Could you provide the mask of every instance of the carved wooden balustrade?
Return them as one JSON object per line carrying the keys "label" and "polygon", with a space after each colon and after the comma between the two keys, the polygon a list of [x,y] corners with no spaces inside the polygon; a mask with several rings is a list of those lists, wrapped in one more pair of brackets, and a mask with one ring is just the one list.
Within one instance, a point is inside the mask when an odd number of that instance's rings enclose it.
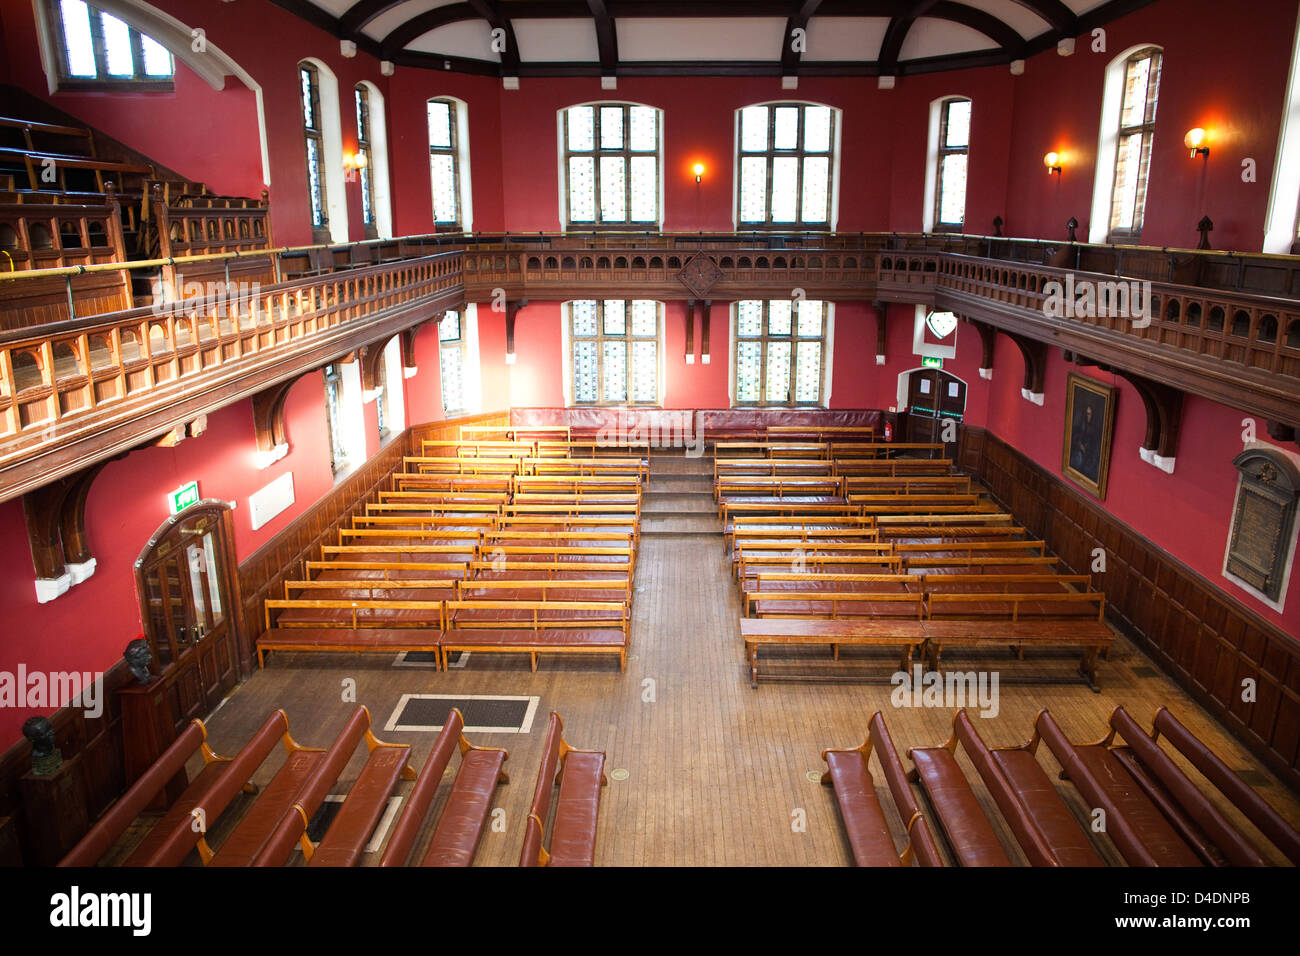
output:
{"label": "carved wooden balustrade", "polygon": [[[361,346],[384,339],[459,304],[463,300],[459,253],[446,253],[303,278],[254,290],[239,286],[236,296],[212,295],[109,314],[0,333],[0,499],[11,497],[84,465],[129,448],[274,383],[325,364]],[[0,282],[0,296],[9,290]]]}

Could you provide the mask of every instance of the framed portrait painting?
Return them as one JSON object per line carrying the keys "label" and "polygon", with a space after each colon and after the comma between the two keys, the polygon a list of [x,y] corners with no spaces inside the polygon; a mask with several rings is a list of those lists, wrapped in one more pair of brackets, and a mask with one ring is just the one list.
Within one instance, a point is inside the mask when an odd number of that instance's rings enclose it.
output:
{"label": "framed portrait painting", "polygon": [[1068,375],[1062,469],[1065,476],[1100,499],[1105,499],[1113,436],[1117,389],[1075,373]]}

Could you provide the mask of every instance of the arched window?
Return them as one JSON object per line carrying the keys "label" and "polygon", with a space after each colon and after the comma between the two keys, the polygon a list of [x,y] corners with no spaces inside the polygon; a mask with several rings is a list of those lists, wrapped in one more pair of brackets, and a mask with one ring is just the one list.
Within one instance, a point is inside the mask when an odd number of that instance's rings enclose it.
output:
{"label": "arched window", "polygon": [[373,158],[371,115],[368,89],[359,83],[354,89],[354,96],[357,130],[357,173],[361,187],[362,209],[362,220],[367,238],[377,238],[375,203],[372,162]]}
{"label": "arched window", "polygon": [[472,226],[472,209],[469,182],[469,164],[467,114],[466,104],[451,97],[440,97],[428,101],[427,110],[430,150],[430,168],[432,192],[432,215],[435,226],[447,230],[469,230]]}
{"label": "arched window", "polygon": [[744,300],[733,305],[733,332],[734,350],[732,393],[734,405],[824,405],[829,391],[827,376],[830,319],[828,303],[808,300]]}
{"label": "arched window", "polygon": [[961,232],[964,223],[972,103],[968,98],[951,97],[935,100],[931,107],[924,227],[925,232]]}
{"label": "arched window", "polygon": [[305,143],[306,176],[309,202],[309,215],[314,242],[348,242],[347,212],[342,179],[342,143],[339,115],[339,93],[337,81],[332,72],[316,59],[306,59],[298,64],[299,92]]}
{"label": "arched window", "polygon": [[830,107],[800,103],[776,103],[744,107],[737,112],[737,179],[736,220],[738,229],[785,227],[831,229],[835,227],[838,191],[837,186],[839,111]]}
{"label": "arched window", "polygon": [[560,111],[562,219],[566,227],[631,226],[658,228],[662,221],[661,184],[661,114],[657,108],[630,104],[601,103],[575,106]]}
{"label": "arched window", "polygon": [[660,400],[660,336],[662,328],[662,305],[654,300],[581,300],[567,303],[566,308],[571,361],[571,403],[578,405],[658,404]]}
{"label": "arched window", "polygon": [[1140,237],[1144,216],[1162,62],[1160,48],[1147,45],[1125,51],[1107,67],[1103,97],[1102,124],[1089,235],[1092,242],[1136,242]]}
{"label": "arched window", "polygon": [[51,22],[57,32],[60,55],[58,64],[59,88],[65,90],[122,88],[126,89],[170,91],[173,87],[174,65],[172,56],[165,47],[112,14],[79,0],[50,0]]}
{"label": "arched window", "polygon": [[465,385],[466,347],[467,338],[460,313],[456,311],[447,311],[438,322],[441,394],[444,413],[461,413],[467,409],[467,397]]}

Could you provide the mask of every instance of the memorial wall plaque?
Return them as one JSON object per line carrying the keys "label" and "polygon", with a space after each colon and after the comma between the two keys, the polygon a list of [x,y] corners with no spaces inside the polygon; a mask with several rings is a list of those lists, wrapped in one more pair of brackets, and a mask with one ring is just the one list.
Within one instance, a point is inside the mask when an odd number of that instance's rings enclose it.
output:
{"label": "memorial wall plaque", "polygon": [[1233,460],[1239,474],[1237,501],[1231,529],[1226,571],[1273,600],[1279,600],[1291,538],[1295,528],[1296,504],[1300,489],[1300,471],[1285,457],[1267,450],[1255,448],[1244,451]]}

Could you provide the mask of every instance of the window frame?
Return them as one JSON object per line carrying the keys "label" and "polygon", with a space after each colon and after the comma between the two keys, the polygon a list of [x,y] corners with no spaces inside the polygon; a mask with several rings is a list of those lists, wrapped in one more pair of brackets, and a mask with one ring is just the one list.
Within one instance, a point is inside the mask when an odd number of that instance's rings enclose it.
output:
{"label": "window frame", "polygon": [[[465,313],[460,310],[446,310],[438,320],[436,328],[439,346],[439,368],[440,402],[445,414],[468,412],[468,404],[465,385],[466,347]],[[457,354],[460,365],[460,404],[456,407],[447,406],[446,380],[443,370],[443,357],[445,352],[453,352]],[[442,322],[450,315],[456,316],[457,325],[455,338],[443,339]]]}
{"label": "window frame", "polygon": [[[792,301],[791,330],[787,335],[771,334],[770,329],[770,306],[772,302],[787,300],[751,299],[733,302],[731,310],[732,339],[731,356],[731,397],[733,407],[760,408],[825,408],[828,402],[830,387],[827,376],[831,331],[831,302],[827,300],[811,300],[821,302],[822,308],[821,330],[819,336],[799,336],[798,308],[805,300]],[[768,345],[774,342],[791,344],[789,381],[786,401],[767,401]],[[795,399],[798,375],[798,345],[802,342],[819,342],[818,396],[816,401],[799,401]],[[759,342],[759,401],[743,401],[739,398],[740,348],[741,344]],[[742,301],[759,301],[762,305],[762,326],[760,335],[741,337],[739,328],[740,306]]]}
{"label": "window frame", "polygon": [[[450,231],[464,231],[465,206],[462,188],[462,167],[460,148],[459,110],[462,104],[454,98],[443,96],[434,96],[426,100],[426,135],[429,142],[430,170],[430,214],[435,230]],[[437,220],[432,169],[432,157],[436,155],[448,155],[452,162],[452,195],[455,206],[455,217],[451,220]],[[428,127],[428,108],[433,102],[448,105],[449,147],[433,146],[432,131]]]}
{"label": "window frame", "polygon": [[[96,77],[74,76],[71,71],[70,56],[60,0],[46,0],[45,7],[48,19],[55,35],[57,51],[57,85],[59,91],[74,92],[112,91],[174,93],[176,58],[173,52],[152,36],[148,38],[167,52],[172,66],[172,73],[165,77],[153,76],[144,72],[143,33],[116,13],[97,7],[88,0],[83,0],[88,10],[92,53],[95,59]],[[108,14],[126,25],[131,46],[133,73],[132,77],[114,76],[107,73],[107,50],[101,17],[97,14]]]}
{"label": "window frame", "polygon": [[[309,221],[311,226],[314,243],[331,243],[327,178],[328,172],[325,157],[325,129],[321,106],[321,80],[319,68],[307,59],[297,63],[298,77],[298,103],[304,138],[304,158],[308,196]],[[309,127],[304,111],[302,83],[304,71],[310,78],[308,93],[312,118],[316,125]],[[314,197],[311,174],[310,145],[315,142],[318,167],[316,193]],[[319,208],[320,222],[316,223],[313,208]]]}
{"label": "window frame", "polygon": [[331,472],[336,475],[350,466],[348,451],[343,443],[342,404],[344,396],[343,378],[339,362],[326,364],[323,369],[327,428],[329,436],[329,444]]}
{"label": "window frame", "polygon": [[[572,104],[559,110],[559,132],[561,191],[561,205],[565,231],[616,231],[661,232],[664,213],[663,130],[663,110],[646,104],[611,101]],[[601,191],[600,160],[607,157],[618,157],[624,160],[624,199],[625,219],[618,221],[606,221],[601,218]],[[632,207],[632,185],[631,164],[632,158],[654,157],[655,181],[655,215],[653,220],[634,220],[630,218]],[[572,216],[572,189],[569,173],[571,157],[591,157],[593,162],[594,208],[595,218],[591,221],[575,221]],[[652,109],[655,115],[655,147],[653,151],[632,149],[630,144],[631,108]],[[593,109],[593,145],[591,150],[574,150],[569,147],[569,111],[581,108]],[[606,149],[601,146],[601,109],[616,107],[622,109],[623,145],[620,149]]]}
{"label": "window frame", "polygon": [[[650,299],[596,299],[567,300],[564,304],[565,339],[570,388],[569,403],[570,407],[661,407],[663,399],[663,335],[665,320],[665,307],[662,301]],[[604,399],[604,344],[608,341],[616,341],[625,343],[625,390],[623,399]],[[635,377],[632,347],[634,343],[647,341],[655,343],[654,370],[654,400],[637,400],[633,398]],[[579,341],[595,343],[597,400],[592,401],[579,400],[577,390],[576,345]],[[654,303],[656,318],[655,331],[650,335],[634,335],[632,331],[632,305],[634,301],[649,301]],[[574,334],[573,319],[573,304],[581,301],[594,301],[596,305],[596,332],[594,336]],[[622,301],[625,308],[624,334],[605,333],[604,309],[606,301]]]}
{"label": "window frame", "polygon": [[367,239],[378,239],[377,212],[375,202],[371,117],[369,100],[370,90],[361,82],[354,86],[353,97],[357,120],[357,154],[366,156],[366,163],[358,169],[357,174],[360,182],[362,198],[362,219],[364,234]]}
{"label": "window frame", "polygon": [[[1131,54],[1124,60],[1121,78],[1119,113],[1115,136],[1115,153],[1107,218],[1107,243],[1131,244],[1140,240],[1145,218],[1145,206],[1150,183],[1150,167],[1159,96],[1159,89],[1163,71],[1163,51],[1155,46],[1147,46]],[[1134,136],[1142,136],[1137,174],[1140,178],[1134,204],[1133,224],[1126,227],[1116,227],[1114,221],[1116,200],[1120,184],[1119,170],[1125,142]],[[1152,65],[1148,75],[1146,102],[1140,123],[1124,126],[1124,118],[1130,68],[1143,59],[1151,59]]]}
{"label": "window frame", "polygon": [[[969,181],[970,128],[968,124],[966,143],[963,147],[950,147],[946,145],[950,110],[954,103],[971,103],[971,118],[973,122],[973,102],[970,98],[954,96],[945,99],[940,103],[938,140],[936,146],[934,200],[932,233],[963,233]],[[952,155],[964,155],[967,159],[967,188],[962,197],[962,220],[955,223],[946,221],[942,218],[944,177],[943,173],[945,160]]]}
{"label": "window frame", "polygon": [[[839,140],[841,129],[839,109],[825,104],[802,101],[772,101],[741,106],[735,112],[735,177],[734,218],[736,231],[833,232],[837,211]],[[820,222],[808,222],[803,219],[803,189],[805,160],[810,157],[825,157],[828,161],[828,179],[826,195],[826,218]],[[790,221],[776,221],[772,220],[773,178],[775,158],[796,158],[798,162],[795,192],[797,197],[796,218]],[[763,157],[765,161],[764,203],[765,217],[763,221],[743,220],[743,158]],[[743,150],[743,110],[762,106],[768,110],[766,148],[760,152]],[[806,112],[809,107],[829,109],[830,125],[827,152],[804,150]],[[799,110],[796,141],[799,145],[793,149],[778,149],[775,145],[776,108],[796,106]]]}

